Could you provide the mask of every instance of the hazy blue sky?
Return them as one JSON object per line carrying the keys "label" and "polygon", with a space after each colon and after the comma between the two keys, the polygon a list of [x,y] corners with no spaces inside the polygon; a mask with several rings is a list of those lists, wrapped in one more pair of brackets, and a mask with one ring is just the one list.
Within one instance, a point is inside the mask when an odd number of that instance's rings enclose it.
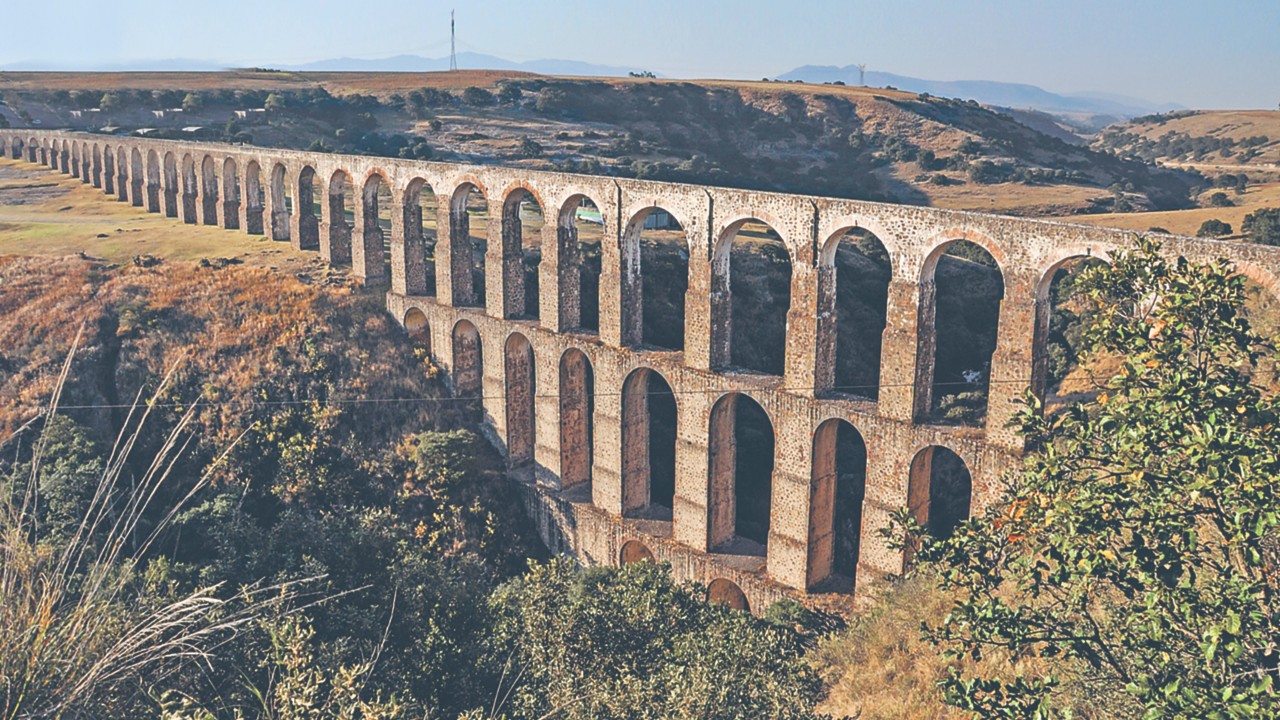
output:
{"label": "hazy blue sky", "polygon": [[1108,92],[1197,107],[1276,107],[1280,100],[1280,0],[893,0],[626,0],[498,2],[269,0],[7,0],[0,23],[6,30],[0,48],[0,65],[33,60],[80,67],[167,58],[210,60],[240,66],[297,63],[343,56],[372,58],[407,53],[436,57],[447,54],[449,8],[457,7],[460,48],[520,60],[555,58],[648,68],[669,76],[751,78],[780,74],[800,65],[867,63],[870,69],[941,80],[982,79],[1033,83],[1056,92]]}

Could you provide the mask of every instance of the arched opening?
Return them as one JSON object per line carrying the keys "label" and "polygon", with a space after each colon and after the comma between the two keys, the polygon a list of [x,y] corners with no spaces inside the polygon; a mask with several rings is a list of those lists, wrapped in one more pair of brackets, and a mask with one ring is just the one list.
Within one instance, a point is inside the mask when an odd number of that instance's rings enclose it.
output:
{"label": "arched opening", "polygon": [[587,356],[580,349],[572,348],[564,353],[561,359],[559,372],[560,386],[560,449],[561,469],[560,476],[562,489],[589,485],[592,477],[594,429],[594,378],[592,366]]}
{"label": "arched opening", "polygon": [[245,207],[244,217],[245,223],[244,229],[248,234],[260,235],[264,234],[264,213],[265,197],[261,177],[260,165],[255,161],[251,161],[246,165],[245,172],[244,199]]}
{"label": "arched opening", "polygon": [[766,556],[769,529],[775,437],[772,423],[768,415],[754,399],[742,393],[730,393],[720,399],[712,409],[710,420],[709,496],[709,545],[721,553]]}
{"label": "arched opening", "polygon": [[25,147],[24,142],[18,138],[13,138],[9,147],[10,153],[10,158],[14,160],[19,160],[23,159]]}
{"label": "arched opening", "polygon": [[452,333],[452,376],[454,396],[470,401],[470,416],[478,418],[482,409],[481,400],[483,388],[483,357],[481,340],[477,328],[469,321],[461,320],[454,327]]}
{"label": "arched opening", "polygon": [[71,158],[70,143],[64,142],[60,144],[60,158],[59,169],[65,174],[71,174],[70,160]]}
{"label": "arched opening", "polygon": [[683,350],[685,330],[685,297],[688,286],[689,247],[685,231],[674,215],[657,206],[641,210],[628,222],[623,241],[623,263],[636,263],[638,267],[622,273],[621,302],[623,343],[630,345],[640,345],[668,350]]}
{"label": "arched opening", "polygon": [[674,395],[668,383],[659,372],[646,368],[637,368],[624,381],[622,396],[622,455],[623,513],[628,516],[670,521],[672,517],[675,491],[675,466],[677,409]]}
{"label": "arched opening", "polygon": [[117,189],[117,200],[121,202],[129,202],[131,191],[129,183],[129,155],[127,149],[122,146],[117,149],[116,165],[117,179],[116,185]]}
{"label": "arched opening", "polygon": [[29,162],[36,163],[39,157],[38,154],[39,146],[38,142],[35,138],[31,138],[26,144],[26,148]]}
{"label": "arched opening", "polygon": [[725,232],[718,243],[712,273],[712,324],[720,323],[728,338],[729,364],[734,367],[774,375],[784,375],[787,319],[790,303],[791,263],[787,248],[776,231],[763,221],[749,219],[733,223]]}
{"label": "arched opening", "polygon": [[90,181],[92,186],[97,189],[103,188],[103,165],[101,148],[97,144],[93,144],[91,152],[91,174]]}
{"label": "arched opening", "polygon": [[655,558],[653,554],[646,545],[638,540],[628,540],[623,545],[619,554],[619,565],[624,566],[640,562],[655,562]]}
{"label": "arched opening", "polygon": [[349,174],[341,169],[334,172],[328,183],[327,214],[325,218],[327,223],[328,261],[332,263],[349,263],[351,259],[351,248],[352,230],[354,223],[354,188]]}
{"label": "arched opening", "polygon": [[931,419],[948,423],[981,425],[986,417],[992,360],[997,341],[1000,305],[1004,290],[1002,274],[995,260],[987,250],[969,240],[959,240],[938,249],[925,264],[919,317],[920,339],[920,356],[925,372],[918,374],[921,392],[929,402],[922,405]]}
{"label": "arched opening", "polygon": [[438,236],[437,229],[438,210],[437,199],[431,186],[423,178],[416,178],[408,184],[404,199],[404,273],[407,295],[436,295],[435,248]]}
{"label": "arched opening", "polygon": [[734,610],[746,612],[751,611],[745,594],[737,584],[724,578],[713,579],[708,588],[708,602],[715,604],[722,605]]}
{"label": "arched opening", "polygon": [[910,471],[908,491],[908,508],[915,519],[934,537],[943,539],[951,537],[958,525],[969,517],[972,497],[972,481],[970,473],[963,460],[954,452],[942,446],[931,446],[923,449],[912,460]]}
{"label": "arched opening", "polygon": [[298,217],[298,248],[308,250],[314,250],[320,248],[320,238],[319,221],[321,210],[315,187],[316,172],[311,166],[304,166],[298,175],[298,189],[292,210]]}
{"label": "arched opening", "polygon": [[201,220],[204,225],[218,225],[218,212],[219,194],[218,179],[214,159],[209,156],[204,156],[201,167]]}
{"label": "arched opening", "polygon": [[146,180],[146,204],[148,212],[161,213],[161,184],[162,180],[160,160],[158,153],[154,150],[150,150],[147,155]]}
{"label": "arched opening", "polygon": [[185,154],[182,159],[181,164],[182,194],[182,221],[187,224],[199,224],[199,190],[197,170],[194,159],[190,154]]}
{"label": "arched opening", "polygon": [[519,333],[512,333],[507,340],[505,350],[506,437],[509,464],[514,468],[528,465],[533,462],[536,431],[535,426],[534,401],[536,394],[536,379],[533,350],[527,338]]}
{"label": "arched opening", "polygon": [[271,203],[271,215],[270,220],[271,238],[276,241],[286,241],[291,239],[290,223],[293,205],[292,194],[289,185],[286,167],[281,163],[277,163],[272,167],[270,181]]}
{"label": "arched opening", "polygon": [[[882,338],[887,319],[887,300],[892,271],[890,257],[882,242],[873,234],[861,228],[849,228],[831,237],[823,251],[819,267],[819,340],[820,366],[830,367],[830,388],[835,392],[874,399],[878,397]],[[829,326],[823,321],[830,317]]]}
{"label": "arched opening", "polygon": [[357,271],[368,284],[380,284],[390,277],[389,244],[391,229],[391,215],[392,199],[389,182],[381,175],[373,172],[366,180],[361,196],[362,223],[360,240],[361,249]]}
{"label": "arched opening", "polygon": [[557,225],[557,238],[560,267],[559,274],[559,300],[563,326],[567,329],[599,334],[599,280],[601,271],[604,230],[604,219],[597,205],[585,195],[574,195],[562,206]]}
{"label": "arched opening", "polygon": [[1089,267],[1103,264],[1102,260],[1092,257],[1076,256],[1062,261],[1045,274],[1036,290],[1036,323],[1033,347],[1032,391],[1052,409],[1065,401],[1083,399],[1094,396],[1098,390],[1091,372],[1081,372],[1080,361],[1084,349],[1082,333],[1090,318],[1091,310],[1077,295],[1081,273]]}
{"label": "arched opening", "polygon": [[130,183],[130,199],[133,206],[144,207],[144,171],[143,158],[139,149],[135,147],[131,150],[129,167]]}
{"label": "arched opening", "polygon": [[116,183],[116,169],[115,154],[110,146],[104,146],[102,151],[103,155],[103,163],[102,180],[104,193],[109,194],[115,194],[117,186]]}
{"label": "arched opening", "polygon": [[47,145],[41,142],[40,148],[39,159],[40,163],[47,166],[50,165],[50,151]]}
{"label": "arched opening", "polygon": [[533,193],[524,188],[517,188],[508,194],[503,203],[502,232],[504,264],[516,265],[513,272],[503,272],[508,282],[508,314],[534,319],[540,317],[539,271],[542,255],[541,237],[544,225],[544,213],[541,205]]}
{"label": "arched opening", "polygon": [[178,198],[179,194],[177,161],[173,152],[166,152],[163,159],[163,175],[162,179],[163,205],[164,212],[167,217],[175,218],[179,217],[179,209]]}
{"label": "arched opening", "polygon": [[227,229],[240,229],[241,190],[237,166],[233,158],[226,158],[223,163],[222,174],[222,209],[223,227]]}
{"label": "arched opening", "polygon": [[867,449],[861,434],[849,422],[839,419],[829,419],[819,426],[813,440],[808,583],[810,587],[829,580],[839,589],[851,591],[854,586],[860,551],[863,500],[866,486]]}
{"label": "arched opening", "polygon": [[412,308],[406,313],[403,323],[405,329],[412,344],[417,347],[422,348],[430,356],[431,348],[431,343],[429,323],[425,314],[419,308]]}
{"label": "arched opening", "polygon": [[80,177],[82,184],[91,184],[92,168],[92,162],[91,147],[88,143],[82,142],[77,144],[80,158]]}
{"label": "arched opening", "polygon": [[[486,307],[486,264],[488,220],[488,201],[483,191],[473,183],[463,183],[453,194],[451,203],[450,222],[451,253],[454,259],[452,271],[456,305]],[[500,312],[500,307],[493,310]]]}

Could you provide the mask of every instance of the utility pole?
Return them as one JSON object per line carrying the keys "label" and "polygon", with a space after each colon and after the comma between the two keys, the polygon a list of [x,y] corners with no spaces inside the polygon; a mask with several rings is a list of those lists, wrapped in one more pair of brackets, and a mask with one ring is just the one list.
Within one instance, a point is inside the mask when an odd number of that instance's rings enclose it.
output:
{"label": "utility pole", "polygon": [[450,68],[451,71],[457,71],[458,69],[456,54],[456,42],[455,11],[451,9],[451,45]]}

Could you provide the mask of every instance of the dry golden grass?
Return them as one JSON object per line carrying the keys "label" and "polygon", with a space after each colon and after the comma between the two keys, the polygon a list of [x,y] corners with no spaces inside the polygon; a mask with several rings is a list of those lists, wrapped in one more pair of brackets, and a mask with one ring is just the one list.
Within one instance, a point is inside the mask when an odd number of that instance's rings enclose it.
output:
{"label": "dry golden grass", "polygon": [[[80,253],[118,263],[130,262],[134,256],[147,254],[169,259],[196,261],[205,258],[235,258],[249,265],[275,268],[285,272],[316,271],[319,255],[292,250],[288,243],[276,243],[259,236],[208,226],[191,225],[123,203],[77,180],[35,164],[0,158],[0,254],[63,256]],[[25,204],[15,204],[20,195]]]}
{"label": "dry golden grass", "polygon": [[[1272,141],[1260,147],[1260,154],[1244,164],[1246,170],[1248,166],[1269,166],[1273,170],[1280,170],[1280,110],[1215,110],[1203,111],[1157,123],[1130,123],[1123,127],[1125,131],[1135,133],[1154,140],[1170,132],[1197,137],[1219,137],[1237,140],[1249,137],[1268,136]],[[1221,156],[1215,153],[1203,163],[1188,163],[1197,167],[1205,167],[1217,165],[1241,167],[1238,159]]]}
{"label": "dry golden grass", "polygon": [[[1152,227],[1161,227],[1175,234],[1194,235],[1204,221],[1217,218],[1229,224],[1238,233],[1245,215],[1260,208],[1280,207],[1280,183],[1251,185],[1243,196],[1238,196],[1230,191],[1225,191],[1237,206],[1226,208],[1207,208],[1203,207],[1172,211],[1133,213],[1114,213],[1090,215],[1065,215],[1057,218],[1071,222],[1143,232]],[[1206,194],[1221,190],[1210,190]]]}
{"label": "dry golden grass", "polygon": [[920,621],[925,618],[941,618],[950,608],[952,600],[933,587],[927,578],[918,577],[887,588],[870,612],[853,620],[849,628],[824,642],[810,657],[828,685],[830,692],[818,710],[836,717],[855,717],[861,720],[938,720],[963,717],[960,713],[944,707],[936,683],[945,675],[948,665],[934,646],[920,637]]}
{"label": "dry golden grass", "polygon": [[1075,185],[1027,185],[1016,183],[985,184],[967,183],[963,185],[947,186],[929,186],[920,188],[929,195],[932,206],[947,209],[1031,216],[1046,216],[1088,206],[1091,199],[1111,196],[1105,189]]}
{"label": "dry golden grass", "polygon": [[[217,72],[7,72],[0,76],[0,90],[170,90],[176,88],[195,90],[227,89],[234,90],[278,90],[323,87],[335,94],[357,93],[381,95],[428,87],[444,89],[461,89],[469,86],[492,87],[504,80],[549,77],[523,71],[465,69],[451,72],[257,72],[232,70]],[[585,79],[619,85],[633,83],[695,83],[713,87],[728,87],[777,93],[782,91],[804,94],[824,93],[845,96],[911,98],[914,93],[886,89],[799,83],[784,84],[755,81],[618,78],[584,78],[564,76],[565,79]]]}

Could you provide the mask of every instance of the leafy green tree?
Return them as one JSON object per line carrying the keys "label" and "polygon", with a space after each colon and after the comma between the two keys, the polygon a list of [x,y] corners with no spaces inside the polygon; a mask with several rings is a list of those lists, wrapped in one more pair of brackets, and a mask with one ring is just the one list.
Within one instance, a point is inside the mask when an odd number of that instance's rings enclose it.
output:
{"label": "leafy green tree", "polygon": [[469,86],[462,91],[461,99],[465,104],[476,107],[485,107],[493,105],[494,101],[494,97],[492,93],[482,88],[474,86]]}
{"label": "leafy green tree", "polygon": [[1280,245],[1280,208],[1267,208],[1258,210],[1246,215],[1242,223],[1242,231],[1252,242],[1265,245]]}
{"label": "leafy green tree", "polygon": [[1234,203],[1230,199],[1224,192],[1213,192],[1208,199],[1208,207],[1233,207]]}
{"label": "leafy green tree", "polygon": [[519,85],[514,83],[505,83],[499,90],[497,96],[500,103],[510,105],[517,104],[523,99],[523,92]]}
{"label": "leafy green tree", "polygon": [[189,93],[183,98],[181,106],[184,112],[194,112],[203,108],[204,102],[200,94],[196,93]]}
{"label": "leafy green tree", "polygon": [[917,557],[939,569],[941,586],[959,597],[953,612],[927,628],[928,636],[957,656],[978,660],[996,655],[1014,661],[1007,671],[954,672],[943,684],[949,702],[982,718],[1068,718],[1071,693],[1082,689],[1119,718],[1265,718],[1279,715],[1280,620],[1280,495],[1274,489],[1280,473],[1280,405],[1248,372],[1269,348],[1252,330],[1244,314],[1246,283],[1224,260],[1207,265],[1164,258],[1156,240],[1143,239],[1108,265],[1089,268],[1080,281],[1093,316],[1084,333],[1087,348],[1125,359],[1119,371],[1097,398],[1046,417],[1032,397],[1018,421],[1030,448],[1023,469],[1011,477],[1001,498],[943,542],[920,536]]}
{"label": "leafy green tree", "polygon": [[519,153],[522,157],[533,158],[541,156],[544,151],[544,146],[531,138],[526,137],[522,139],[519,148]]}
{"label": "leafy green tree", "polygon": [[111,112],[119,110],[123,108],[123,100],[119,93],[112,91],[103,94],[99,102],[100,109],[105,112]]}
{"label": "leafy green tree", "polygon": [[578,572],[562,561],[533,568],[525,577],[499,590],[490,601],[496,617],[494,657],[511,658],[504,694],[509,692],[513,717],[677,719],[712,718],[768,718],[787,719],[812,718],[821,683],[802,657],[801,637],[793,630],[772,625],[745,613],[707,603],[702,589],[673,582],[666,568],[645,561],[618,569],[599,568]]}
{"label": "leafy green tree", "polygon": [[1197,231],[1196,237],[1219,237],[1232,234],[1233,230],[1231,225],[1218,219],[1211,219],[1204,222]]}

